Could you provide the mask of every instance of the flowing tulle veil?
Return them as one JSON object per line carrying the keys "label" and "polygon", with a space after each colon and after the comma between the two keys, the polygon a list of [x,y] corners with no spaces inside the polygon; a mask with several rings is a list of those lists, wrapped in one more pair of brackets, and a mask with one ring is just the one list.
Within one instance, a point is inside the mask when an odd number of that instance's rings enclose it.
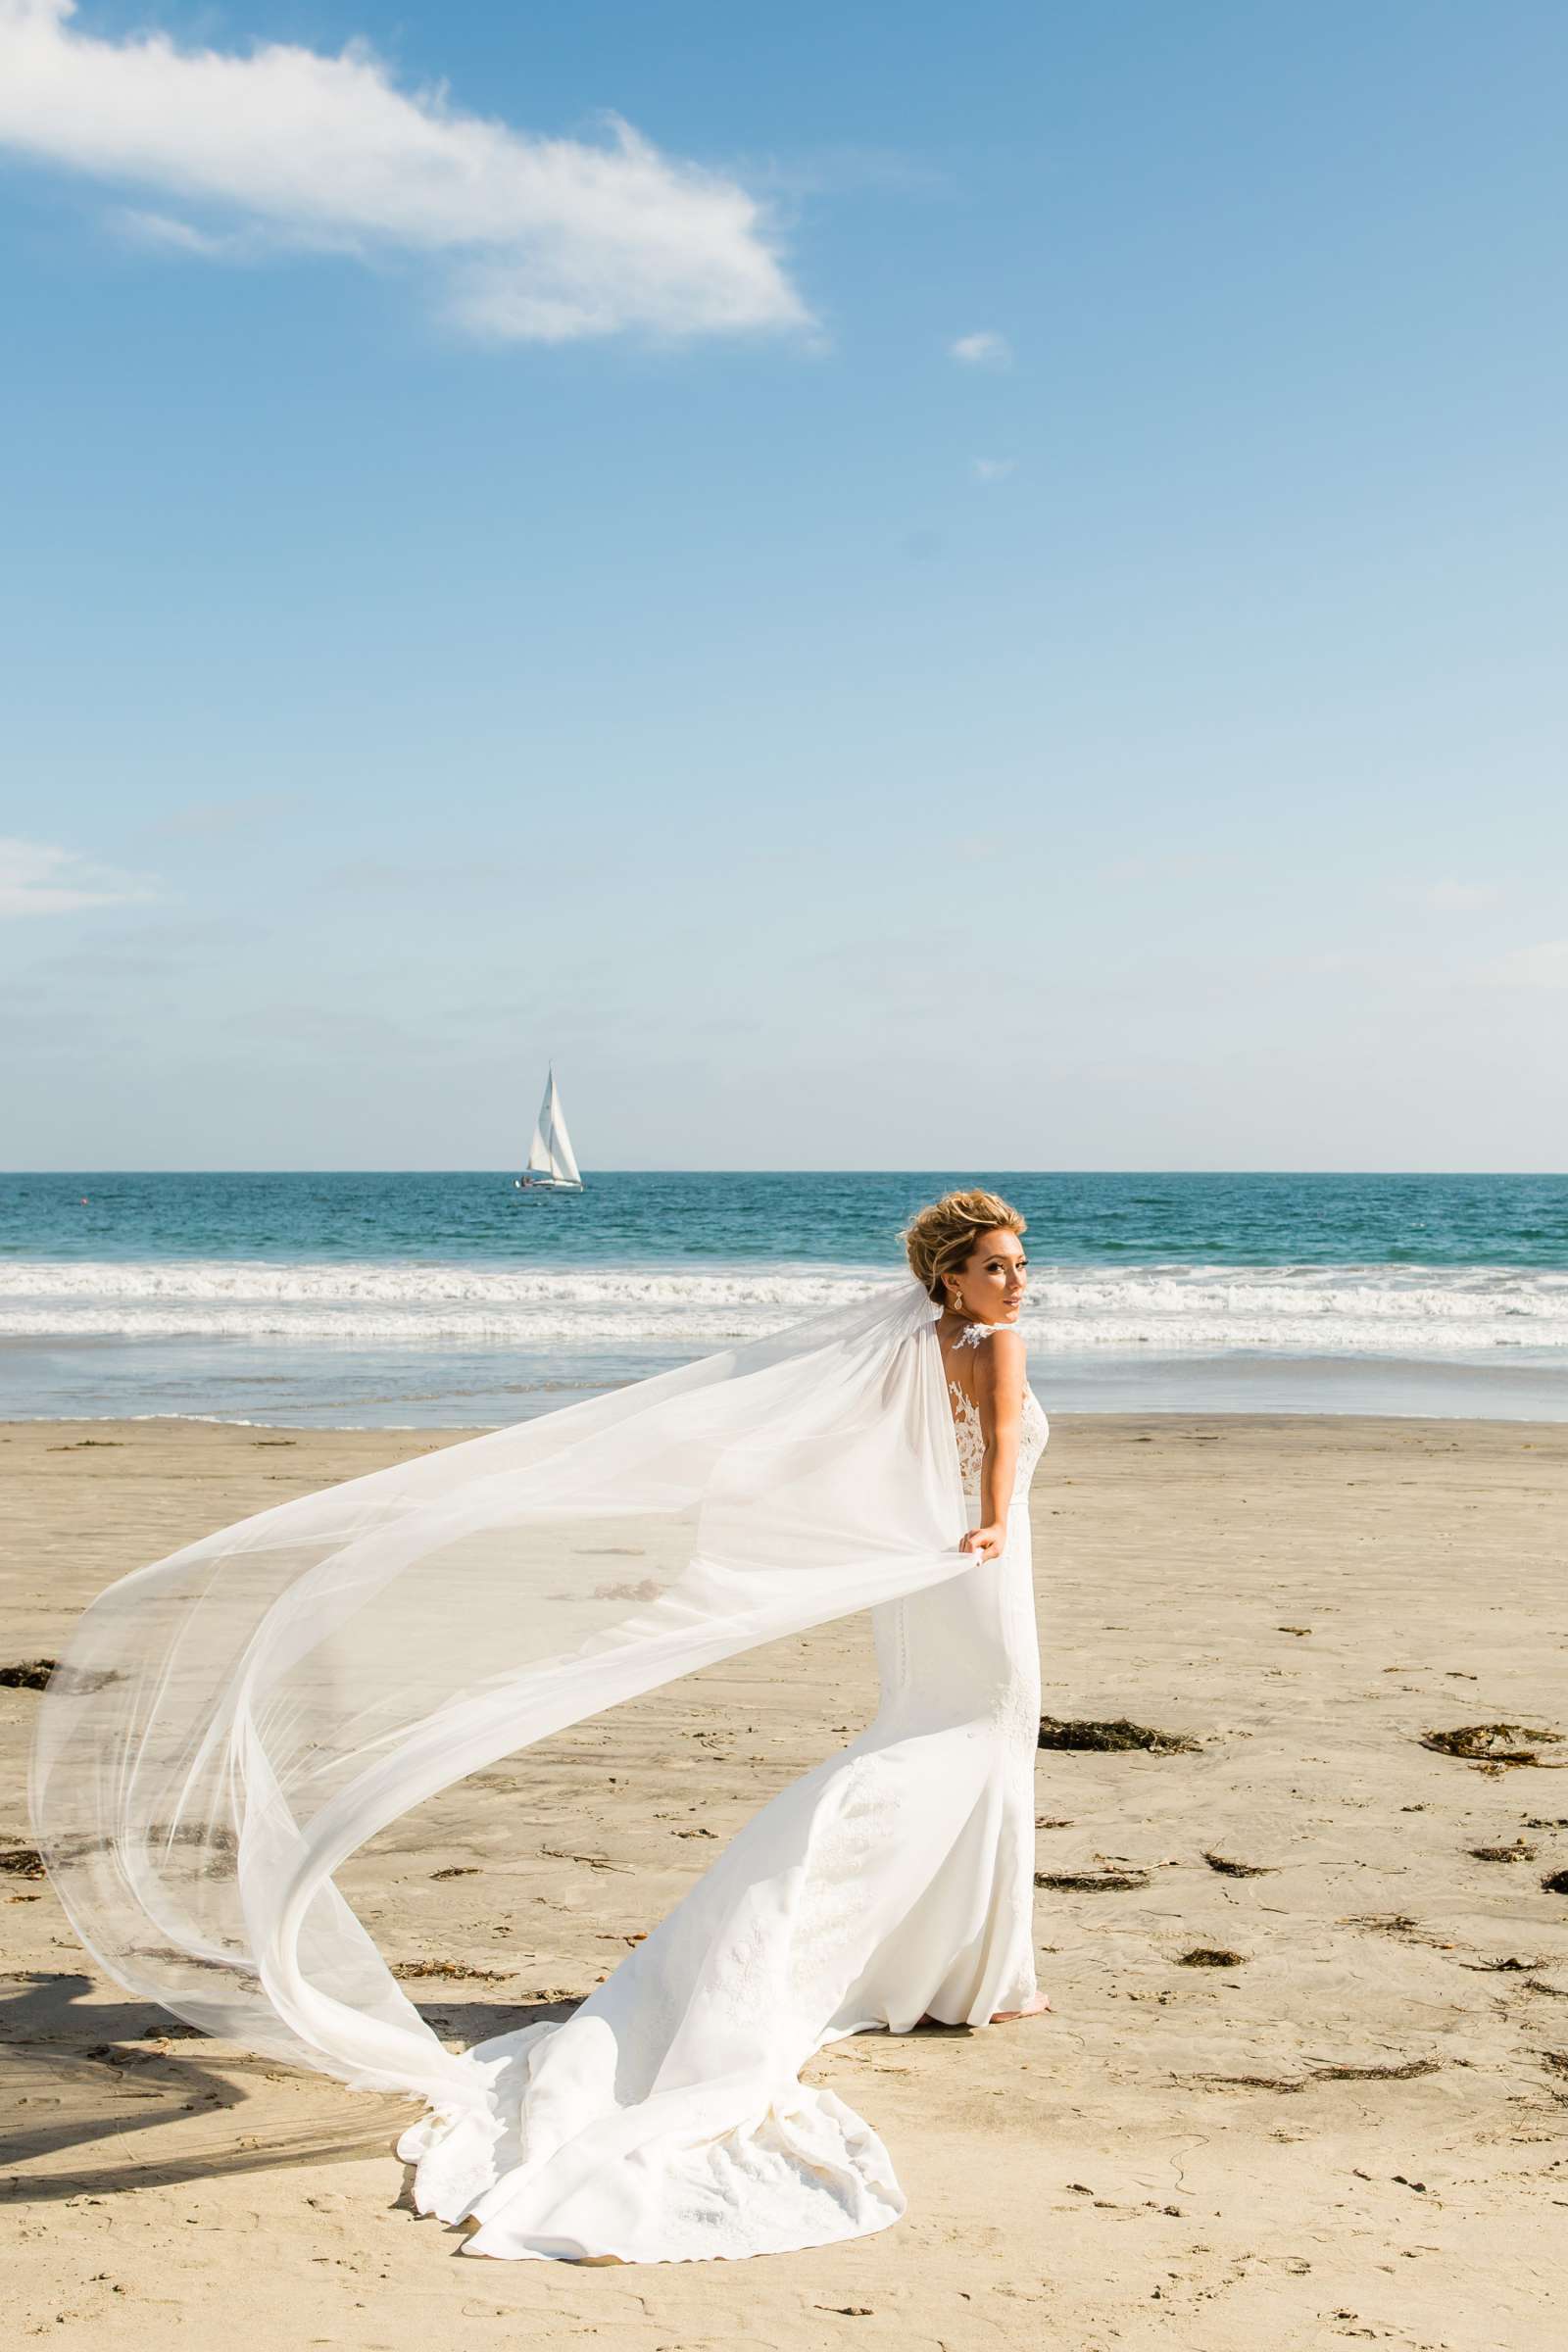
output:
{"label": "flowing tulle veil", "polygon": [[368,2088],[409,2091],[450,2110],[483,2100],[483,2083],[466,2054],[448,2051],[404,1994],[331,1876],[373,1834],[442,1788],[536,1740],[724,1656],[937,1583],[973,1564],[956,1545],[967,1521],[931,1299],[911,1278],[788,1332],[264,1511],[122,1579],[86,1609],[43,1695],[28,1782],[34,1837],[77,1936],[111,1978],[203,2029]]}

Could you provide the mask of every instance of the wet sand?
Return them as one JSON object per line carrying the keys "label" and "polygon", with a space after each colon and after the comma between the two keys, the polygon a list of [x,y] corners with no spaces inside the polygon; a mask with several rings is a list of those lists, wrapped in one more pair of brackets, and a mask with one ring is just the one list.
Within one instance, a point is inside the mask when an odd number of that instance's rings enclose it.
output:
{"label": "wet sand", "polygon": [[[1548,1423],[1167,1414],[1057,1417],[1033,1494],[1046,1708],[1054,1719],[1126,1719],[1198,1743],[1169,1753],[1041,1750],[1037,1936],[1051,2015],[983,2032],[857,2037],[813,2065],[887,2140],[911,2207],[896,2229],[843,2247],[739,2265],[583,2268],[459,2258],[460,2234],[412,2213],[392,2139],[418,2109],[243,2055],[97,1978],[43,1881],[0,1870],[4,2085],[0,2223],[12,2340],[207,2347],[237,2323],[255,2347],[569,2344],[603,2334],[629,2352],[824,2345],[1291,2352],[1350,2341],[1459,2352],[1541,2352],[1568,2332],[1568,1894],[1545,1885],[1568,1861],[1568,1426]],[[751,1654],[478,1775],[410,1814],[352,1859],[338,1882],[439,2032],[464,2044],[581,1996],[767,1796],[856,1731],[875,1704],[868,1629],[852,1623]],[[461,1436],[99,1422],[0,1426],[7,1529],[1,1666],[51,1655],[100,1585],[251,1510]],[[24,1769],[37,1694],[0,1687],[0,1861],[27,1844]],[[1497,1721],[1557,1733],[1529,1767],[1468,1762],[1421,1744],[1424,1734]]]}

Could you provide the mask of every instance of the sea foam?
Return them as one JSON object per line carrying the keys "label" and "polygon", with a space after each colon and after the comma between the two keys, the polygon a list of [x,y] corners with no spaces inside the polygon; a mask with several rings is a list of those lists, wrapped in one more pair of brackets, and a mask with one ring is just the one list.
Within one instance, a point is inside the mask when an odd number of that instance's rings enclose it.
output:
{"label": "sea foam", "polygon": [[[639,1346],[693,1351],[760,1336],[865,1293],[889,1279],[888,1268],[729,1263],[676,1269],[626,1265],[540,1270],[470,1262],[222,1260],[17,1260],[0,1264],[0,1339],[193,1338],[586,1348]],[[1568,1348],[1568,1274],[1506,1267],[1271,1266],[1253,1269],[1182,1263],[1055,1266],[1035,1261],[1023,1326],[1033,1353],[1263,1350],[1294,1354],[1456,1355]]]}

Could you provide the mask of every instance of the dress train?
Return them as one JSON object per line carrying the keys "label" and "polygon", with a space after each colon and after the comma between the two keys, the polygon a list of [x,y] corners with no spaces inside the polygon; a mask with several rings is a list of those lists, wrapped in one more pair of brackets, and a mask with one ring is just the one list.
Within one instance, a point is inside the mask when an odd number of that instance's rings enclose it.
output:
{"label": "dress train", "polygon": [[[1033,1999],[1034,1765],[1040,1701],[1027,1484],[1049,1432],[1043,1411],[1027,1392],[1019,1466],[1003,1554],[942,1584],[871,1609],[882,1696],[868,1729],[763,1806],[663,1921],[565,2021],[536,2024],[475,2044],[467,2058],[484,2080],[479,2107],[435,2107],[401,2134],[396,2152],[414,2165],[416,2209],[470,2228],[462,2252],[498,2257],[678,2261],[803,2249],[878,2230],[901,2217],[906,2202],[881,2139],[831,2089],[802,2084],[799,2072],[825,2045],[867,2028],[906,2033],[924,2018],[974,2027]],[[958,1391],[958,1445],[971,1525],[978,1523],[979,1423]]]}

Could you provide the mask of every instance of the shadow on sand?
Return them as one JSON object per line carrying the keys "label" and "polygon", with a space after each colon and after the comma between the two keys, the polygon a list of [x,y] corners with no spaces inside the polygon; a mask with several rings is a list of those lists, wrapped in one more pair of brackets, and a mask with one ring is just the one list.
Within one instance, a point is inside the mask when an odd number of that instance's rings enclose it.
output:
{"label": "shadow on sand", "polygon": [[[363,2091],[216,2040],[148,2001],[95,1999],[96,1982],[84,1974],[27,1972],[11,1980],[18,1989],[0,1998],[0,2111],[8,2120],[0,2140],[0,2193],[11,2203],[44,2203],[293,2166],[342,2162],[385,2151],[421,2109],[410,2096]],[[449,2046],[464,2047],[503,2032],[570,2015],[575,1997],[546,2002],[448,2001],[420,2011]],[[58,2161],[74,2150],[93,2158],[65,2165]]]}

